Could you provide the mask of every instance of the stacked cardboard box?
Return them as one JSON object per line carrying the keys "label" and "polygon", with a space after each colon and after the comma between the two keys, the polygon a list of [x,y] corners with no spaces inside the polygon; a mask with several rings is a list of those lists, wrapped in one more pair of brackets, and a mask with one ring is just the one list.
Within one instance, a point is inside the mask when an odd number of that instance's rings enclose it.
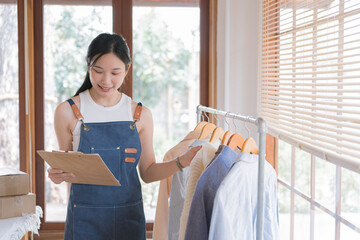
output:
{"label": "stacked cardboard box", "polygon": [[21,215],[24,214],[35,213],[36,202],[36,198],[35,194],[29,193],[29,174],[13,169],[3,168],[0,171],[0,219],[23,216]]}

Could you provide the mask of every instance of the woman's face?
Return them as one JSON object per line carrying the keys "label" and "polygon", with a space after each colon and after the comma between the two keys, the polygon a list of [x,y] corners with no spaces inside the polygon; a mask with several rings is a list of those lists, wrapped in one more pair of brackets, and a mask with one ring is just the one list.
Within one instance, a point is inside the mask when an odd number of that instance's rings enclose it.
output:
{"label": "woman's face", "polygon": [[118,92],[117,90],[122,84],[127,73],[124,62],[119,59],[114,53],[108,53],[101,56],[93,66],[88,68],[90,79],[92,86],[96,93],[100,95],[105,97],[110,96]]}

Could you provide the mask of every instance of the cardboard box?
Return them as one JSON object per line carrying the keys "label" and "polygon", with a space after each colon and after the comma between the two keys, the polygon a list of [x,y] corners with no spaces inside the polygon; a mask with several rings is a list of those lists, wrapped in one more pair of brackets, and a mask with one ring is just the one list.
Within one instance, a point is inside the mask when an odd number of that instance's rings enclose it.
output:
{"label": "cardboard box", "polygon": [[18,170],[6,168],[1,168],[0,171],[0,196],[8,196],[21,195],[25,195],[29,193],[29,175],[26,173]]}
{"label": "cardboard box", "polygon": [[26,195],[16,196],[10,196],[0,197],[0,219],[15,217],[19,217],[23,214],[28,214],[35,213],[36,203],[36,195],[32,193],[30,193]]}

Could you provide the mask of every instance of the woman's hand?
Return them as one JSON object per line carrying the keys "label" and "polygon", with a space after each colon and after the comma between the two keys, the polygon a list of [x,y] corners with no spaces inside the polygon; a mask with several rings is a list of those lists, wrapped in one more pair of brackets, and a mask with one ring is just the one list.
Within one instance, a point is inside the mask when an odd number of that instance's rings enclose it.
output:
{"label": "woman's hand", "polygon": [[199,146],[193,147],[189,149],[189,150],[179,157],[179,161],[182,166],[185,167],[189,166],[194,157],[197,153],[202,147],[200,144]]}
{"label": "woman's hand", "polygon": [[47,170],[48,174],[48,175],[52,182],[56,183],[54,184],[59,184],[63,182],[64,181],[68,180],[75,177],[75,175],[71,173],[66,173],[59,169],[56,169],[50,168]]}

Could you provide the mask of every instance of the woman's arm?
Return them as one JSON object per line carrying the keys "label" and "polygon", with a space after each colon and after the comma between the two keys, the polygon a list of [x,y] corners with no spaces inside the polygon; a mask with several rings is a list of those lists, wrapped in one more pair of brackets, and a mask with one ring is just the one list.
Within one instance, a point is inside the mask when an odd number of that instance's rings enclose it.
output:
{"label": "woman's arm", "polygon": [[[76,124],[76,119],[68,102],[63,102],[56,108],[54,116],[54,123],[55,131],[57,138],[60,150],[68,151],[72,151],[72,130]],[[47,171],[50,179],[56,184],[58,184],[71,178],[76,177],[71,173],[64,173],[62,170],[49,168]]]}
{"label": "woman's arm", "polygon": [[75,117],[73,112],[68,102],[64,102],[60,104],[59,104],[55,111],[54,118],[54,125],[55,131],[59,146],[59,150],[68,151],[72,151],[72,130],[71,126]]}
{"label": "woman's arm", "polygon": [[[143,109],[141,115],[141,119],[138,125],[139,133],[142,149],[142,150],[139,162],[139,169],[142,180],[147,183],[163,179],[168,177],[179,171],[179,169],[176,163],[176,159],[169,161],[161,163],[156,163],[155,156],[153,148],[153,121],[151,111],[143,105]],[[201,148],[201,145],[190,149],[185,153],[179,157],[180,164],[185,167],[190,165],[191,161],[196,154]]]}

